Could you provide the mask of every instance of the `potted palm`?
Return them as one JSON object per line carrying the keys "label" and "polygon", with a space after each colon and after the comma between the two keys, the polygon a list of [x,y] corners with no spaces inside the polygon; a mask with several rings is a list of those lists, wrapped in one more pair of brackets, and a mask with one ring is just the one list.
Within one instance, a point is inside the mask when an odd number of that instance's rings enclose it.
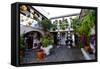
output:
{"label": "potted palm", "polygon": [[95,20],[94,16],[95,18],[94,13],[96,13],[92,10],[88,10],[87,14],[88,12],[88,14],[82,17],[80,22],[81,22],[79,29],[79,32],[82,36],[84,34],[86,38],[86,42],[84,48],[85,50],[89,52],[90,50],[91,52],[90,43],[90,31],[93,25],[94,25]]}

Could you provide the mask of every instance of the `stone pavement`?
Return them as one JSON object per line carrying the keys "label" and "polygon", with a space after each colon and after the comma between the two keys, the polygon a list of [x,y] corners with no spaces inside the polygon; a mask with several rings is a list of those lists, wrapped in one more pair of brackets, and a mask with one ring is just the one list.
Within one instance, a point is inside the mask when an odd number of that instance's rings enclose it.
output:
{"label": "stone pavement", "polygon": [[50,55],[45,57],[45,59],[41,60],[36,60],[35,53],[35,51],[33,50],[28,50],[25,52],[25,56],[23,62],[24,63],[38,63],[47,62],[51,62],[64,61],[72,61],[85,60],[85,59],[82,53],[80,48],[67,48],[66,46],[62,46],[58,48],[57,47],[52,49],[52,51]]}

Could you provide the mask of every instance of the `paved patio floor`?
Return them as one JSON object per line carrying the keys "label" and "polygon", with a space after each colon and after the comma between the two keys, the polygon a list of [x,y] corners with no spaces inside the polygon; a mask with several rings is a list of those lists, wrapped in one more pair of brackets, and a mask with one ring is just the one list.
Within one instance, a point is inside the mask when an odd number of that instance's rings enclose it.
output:
{"label": "paved patio floor", "polygon": [[53,48],[51,54],[50,55],[45,57],[45,59],[41,60],[36,60],[35,53],[35,51],[33,50],[28,50],[25,52],[25,56],[23,62],[24,63],[38,63],[47,62],[51,62],[64,61],[72,61],[85,60],[85,59],[82,53],[80,48],[67,48],[67,46],[62,46],[58,48],[57,47]]}

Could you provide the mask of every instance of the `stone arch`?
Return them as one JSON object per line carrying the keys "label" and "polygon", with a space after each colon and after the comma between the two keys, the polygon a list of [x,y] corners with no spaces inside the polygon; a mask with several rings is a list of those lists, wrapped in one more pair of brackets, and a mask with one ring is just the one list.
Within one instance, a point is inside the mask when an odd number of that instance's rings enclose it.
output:
{"label": "stone arch", "polygon": [[42,29],[36,28],[35,28],[28,26],[21,25],[20,30],[20,34],[25,34],[29,32],[35,31],[41,33],[42,36],[44,36],[44,31]]}

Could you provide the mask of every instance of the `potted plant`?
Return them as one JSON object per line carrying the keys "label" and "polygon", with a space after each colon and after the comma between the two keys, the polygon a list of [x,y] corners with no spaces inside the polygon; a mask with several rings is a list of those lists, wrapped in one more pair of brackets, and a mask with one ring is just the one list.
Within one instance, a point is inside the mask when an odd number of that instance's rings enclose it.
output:
{"label": "potted plant", "polygon": [[95,18],[94,13],[96,13],[92,10],[88,10],[85,16],[83,16],[80,20],[81,24],[80,22],[78,29],[80,30],[78,30],[81,35],[83,36],[83,34],[86,38],[86,42],[84,48],[85,50],[89,52],[90,50],[91,52],[90,43],[90,32],[92,27],[93,27],[95,20],[94,16]]}
{"label": "potted plant", "polygon": [[51,27],[54,32],[57,28],[57,24],[52,24],[52,27]]}
{"label": "potted plant", "polygon": [[66,28],[69,26],[67,18],[66,20],[65,18],[64,23]]}
{"label": "potted plant", "polygon": [[53,47],[52,45],[53,41],[52,39],[49,38],[51,37],[45,36],[41,38],[42,47],[41,48],[47,56],[48,55],[50,54],[50,49],[54,48]]}
{"label": "potted plant", "polygon": [[64,21],[60,21],[60,25],[59,25],[62,30],[65,30],[68,26],[68,22],[66,18]]}
{"label": "potted plant", "polygon": [[23,59],[23,58],[25,54],[25,45],[23,35],[21,35],[20,38],[20,51],[19,49],[20,60],[22,63]]}
{"label": "potted plant", "polygon": [[38,49],[36,52],[36,59],[39,60],[43,60],[45,55],[42,49]]}

